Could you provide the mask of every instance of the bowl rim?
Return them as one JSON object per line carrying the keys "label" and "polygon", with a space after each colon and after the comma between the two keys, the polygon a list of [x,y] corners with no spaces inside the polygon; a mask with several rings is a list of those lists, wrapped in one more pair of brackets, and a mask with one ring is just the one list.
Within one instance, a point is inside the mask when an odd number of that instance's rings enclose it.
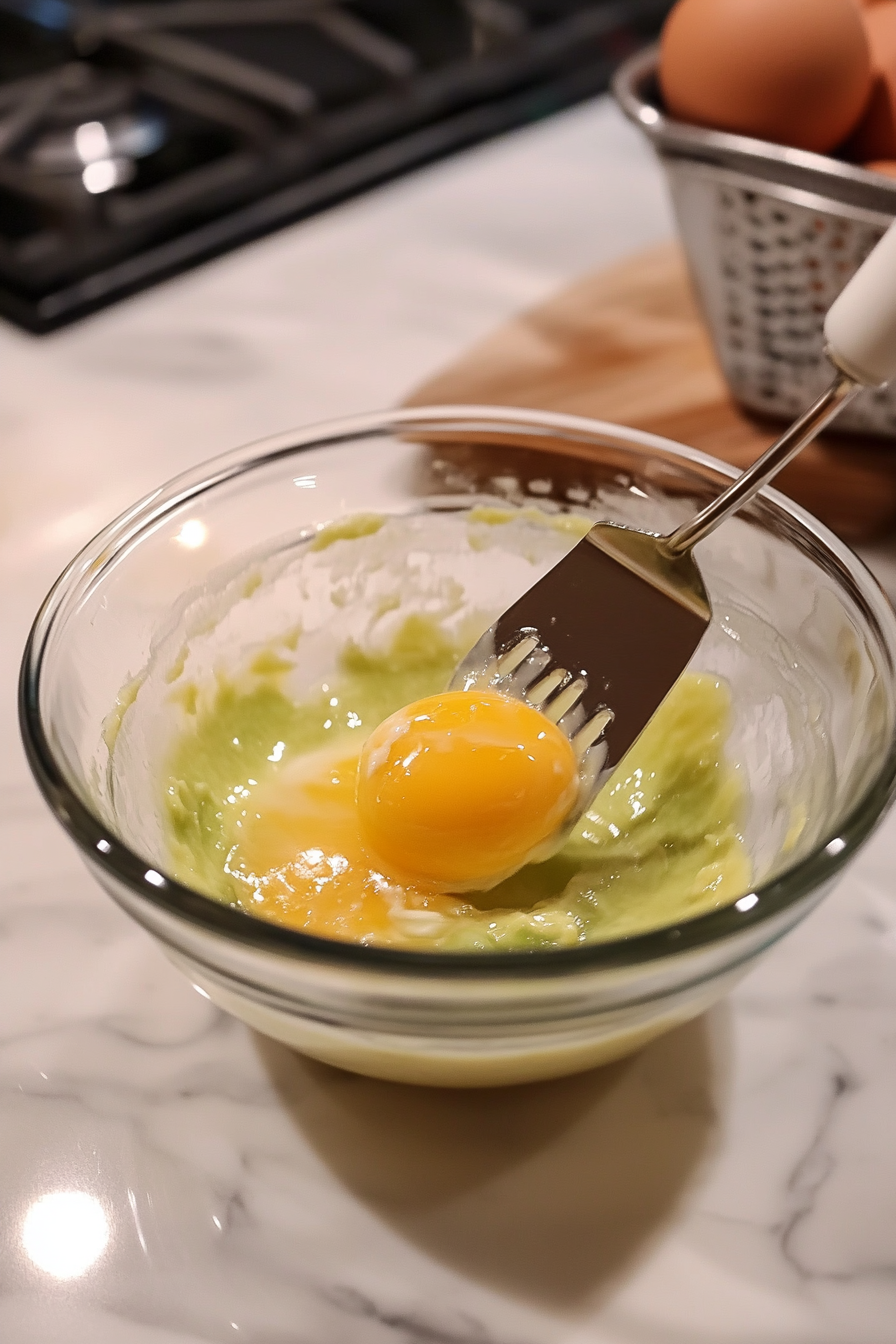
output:
{"label": "bowl rim", "polygon": [[[134,545],[167,514],[191,498],[281,458],[310,450],[410,429],[530,433],[534,443],[551,430],[574,443],[653,450],[691,466],[709,469],[726,479],[739,475],[735,467],[663,436],[595,419],[514,406],[434,405],[383,411],[330,420],[265,438],[201,462],[146,495],[95,535],[63,570],[39,608],[24,648],[19,680],[19,723],[27,760],[46,802],[88,862],[144,901],[207,932],[260,952],[363,969],[474,978],[554,976],[577,971],[625,968],[698,950],[756,929],[830,882],[871,834],[896,794],[896,733],[876,775],[842,819],[805,856],[767,882],[756,884],[733,904],[648,932],[619,939],[548,950],[458,953],[389,948],[320,937],[265,920],[200,893],[159,871],[127,846],[83,801],[67,780],[45,730],[40,706],[41,682],[47,643],[62,605],[74,586]],[[854,552],[815,517],[775,489],[764,488],[757,507],[770,506],[815,541],[857,585],[893,668],[896,664],[896,614],[874,575]]]}

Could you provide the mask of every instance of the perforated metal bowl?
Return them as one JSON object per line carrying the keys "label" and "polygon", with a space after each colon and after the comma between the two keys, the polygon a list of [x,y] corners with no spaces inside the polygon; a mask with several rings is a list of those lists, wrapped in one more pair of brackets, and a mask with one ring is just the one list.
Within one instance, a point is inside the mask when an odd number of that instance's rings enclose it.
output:
{"label": "perforated metal bowl", "polygon": [[[664,114],[657,81],[658,47],[651,47],[632,58],[619,69],[612,89],[623,112],[651,141],[664,167],[690,271],[722,370],[735,399],[748,409],[789,419],[804,409],[830,381],[831,369],[823,354],[822,322],[826,310],[896,216],[896,181],[830,157],[673,121]],[[838,420],[838,429],[896,437],[896,386],[863,392]]]}

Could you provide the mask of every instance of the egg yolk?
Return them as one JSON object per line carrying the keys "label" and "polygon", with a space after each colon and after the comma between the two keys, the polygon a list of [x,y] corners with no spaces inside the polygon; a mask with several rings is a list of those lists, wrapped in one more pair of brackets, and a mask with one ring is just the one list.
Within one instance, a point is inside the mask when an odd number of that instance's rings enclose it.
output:
{"label": "egg yolk", "polygon": [[567,736],[539,711],[518,700],[497,693],[447,692],[417,701],[389,717],[371,734],[360,755],[357,789],[358,820],[363,838],[388,866],[415,879],[451,886],[490,882],[523,865],[535,849],[559,830],[577,799],[578,777],[575,755]]}

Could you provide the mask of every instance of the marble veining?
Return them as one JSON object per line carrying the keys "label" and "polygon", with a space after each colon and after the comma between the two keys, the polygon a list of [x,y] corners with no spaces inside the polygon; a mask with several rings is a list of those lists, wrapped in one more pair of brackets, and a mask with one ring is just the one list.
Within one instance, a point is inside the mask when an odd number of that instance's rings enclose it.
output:
{"label": "marble veining", "polygon": [[[656,165],[604,100],[416,175],[42,341],[0,329],[0,575],[0,679],[0,1339],[5,1344],[671,1344],[892,1344],[896,1336],[896,912],[896,819],[886,821],[833,896],[716,1010],[615,1067],[555,1083],[473,1094],[418,1090],[365,1080],[305,1061],[218,1013],[96,887],[35,793],[17,739],[13,695],[19,652],[36,605],[64,561],[102,522],[156,482],[214,452],[291,424],[389,403],[499,320],[585,269],[668,235],[671,225]],[[896,572],[891,548],[868,556],[891,590]]]}

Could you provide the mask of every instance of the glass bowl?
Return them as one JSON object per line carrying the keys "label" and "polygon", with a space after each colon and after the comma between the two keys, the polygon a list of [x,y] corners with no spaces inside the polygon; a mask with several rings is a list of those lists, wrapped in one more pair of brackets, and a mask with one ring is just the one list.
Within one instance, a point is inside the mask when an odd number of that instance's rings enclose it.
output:
{"label": "glass bowl", "polygon": [[[44,795],[104,889],[160,942],[169,956],[214,1002],[260,1031],[319,1059],[369,1075],[425,1084],[483,1086],[562,1075],[615,1059],[704,1010],[734,985],[755,959],[820,902],[880,818],[893,796],[896,617],[877,584],[858,558],[829,531],[785,497],[770,490],[698,548],[715,615],[693,664],[728,679],[736,708],[728,751],[744,771],[750,796],[742,830],[752,863],[753,885],[736,903],[649,933],[555,951],[464,954],[402,951],[318,938],[254,917],[183,886],[171,877],[160,827],[146,822],[152,806],[133,806],[110,764],[110,724],[129,712],[126,689],[199,600],[308,538],[325,521],[358,512],[402,513],[464,509],[482,500],[582,512],[665,532],[725,486],[734,469],[673,442],[609,424],[556,414],[477,407],[436,407],[390,412],[292,432],[219,457],[158,489],[102,531],[64,571],[38,614],[25,651],[20,690],[21,725],[29,761]],[[146,792],[154,783],[148,764],[134,761],[135,783]]]}

